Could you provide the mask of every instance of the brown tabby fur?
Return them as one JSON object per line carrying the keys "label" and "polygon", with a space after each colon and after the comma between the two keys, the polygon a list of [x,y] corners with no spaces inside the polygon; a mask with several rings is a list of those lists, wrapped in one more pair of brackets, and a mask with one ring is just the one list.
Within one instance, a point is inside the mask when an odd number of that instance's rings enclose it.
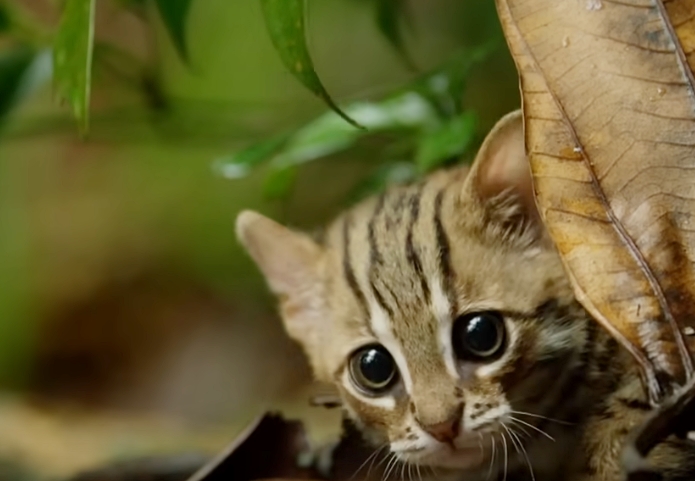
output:
{"label": "brown tabby fur", "polygon": [[[517,111],[503,118],[489,135],[470,171],[466,167],[437,172],[416,185],[395,187],[341,214],[317,240],[290,230],[258,214],[244,211],[237,220],[238,236],[264,274],[271,290],[279,297],[282,316],[288,333],[303,346],[319,380],[335,383],[340,392],[346,412],[375,445],[387,446],[400,462],[437,467],[440,476],[453,475],[461,479],[620,480],[619,453],[626,434],[650,409],[633,363],[626,352],[590,318],[574,298],[560,260],[538,217],[526,158],[521,117]],[[502,358],[491,363],[456,360],[451,345],[451,325],[461,314],[491,310],[502,312],[509,340]],[[348,358],[359,348],[377,341],[395,357],[401,381],[383,396],[369,397],[353,387],[347,368]],[[654,461],[670,481],[695,478],[695,450],[689,441],[670,440],[655,450]],[[438,442],[427,430],[453,417],[461,419],[458,437],[451,443]]]}

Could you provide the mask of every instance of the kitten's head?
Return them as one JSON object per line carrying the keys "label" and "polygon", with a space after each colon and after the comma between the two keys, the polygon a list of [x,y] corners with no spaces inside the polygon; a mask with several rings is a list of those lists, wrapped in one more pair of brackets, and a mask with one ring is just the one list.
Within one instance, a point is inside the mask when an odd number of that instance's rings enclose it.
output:
{"label": "kitten's head", "polygon": [[282,316],[288,333],[304,347],[318,379],[334,383],[340,391],[346,411],[377,443],[386,443],[401,460],[444,467],[472,468],[484,462],[480,446],[487,447],[504,436],[511,448],[513,441],[506,430],[516,422],[516,429],[534,437],[538,416],[549,416],[560,401],[555,390],[583,346],[585,331],[575,317],[581,316],[558,257],[546,235],[535,206],[529,169],[525,155],[522,119],[518,111],[503,118],[487,138],[471,168],[436,173],[417,185],[395,188],[342,214],[325,232],[320,242],[284,227],[256,213],[243,212],[236,221],[239,238],[265,276],[271,290],[279,297]]}

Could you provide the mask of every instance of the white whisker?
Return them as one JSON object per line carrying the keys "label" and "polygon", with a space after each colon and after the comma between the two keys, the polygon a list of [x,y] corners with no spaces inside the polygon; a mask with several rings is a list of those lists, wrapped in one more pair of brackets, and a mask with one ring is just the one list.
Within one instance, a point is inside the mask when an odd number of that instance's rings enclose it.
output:
{"label": "white whisker", "polygon": [[516,451],[516,452],[520,454],[520,452],[515,440],[511,435],[511,433],[508,427],[504,423],[500,423],[501,427],[505,430],[508,435],[509,433],[510,440]]}
{"label": "white whisker", "polygon": [[512,416],[510,416],[510,420],[511,419],[535,430],[541,434],[554,442],[555,442],[555,439],[547,433],[546,432],[531,424],[519,419]]}
{"label": "white whisker", "polygon": [[570,426],[575,424],[573,423],[537,414],[521,411],[511,410],[510,413],[515,414],[523,415],[536,418],[542,419],[560,424],[566,425]]}
{"label": "white whisker", "polygon": [[511,418],[510,420],[514,426],[522,432],[526,437],[531,438],[531,434],[527,431],[523,425],[517,424],[518,422],[515,418]]}
{"label": "white whisker", "polygon": [[391,471],[395,465],[397,460],[396,457],[394,453],[389,453],[388,460],[387,464],[382,476],[382,481],[386,481],[387,480],[389,476]]}
{"label": "white whisker", "polygon": [[518,443],[521,449],[521,453],[523,456],[529,469],[532,481],[535,481],[535,477],[532,465],[528,456],[528,454],[526,450],[518,436],[514,431],[513,428],[509,428],[511,429],[510,434],[516,437]]}
{"label": "white whisker", "polygon": [[492,453],[489,466],[487,477],[488,481],[490,478],[492,473],[492,469],[496,458],[496,443],[495,439],[494,434],[491,435],[492,447]]}
{"label": "white whisker", "polygon": [[[382,444],[379,448],[373,451],[357,469],[349,479],[350,481],[355,478],[355,477],[364,467],[370,460],[374,461],[374,460],[378,454],[386,445]],[[369,472],[368,470],[367,477],[369,476]]]}
{"label": "white whisker", "polygon": [[[385,443],[376,451],[376,455],[372,457],[372,459],[367,470],[366,478],[368,479],[372,469],[374,468],[374,464],[377,459],[380,455],[382,453],[383,449],[388,447],[388,443]],[[382,457],[382,459],[377,466],[381,464],[385,458],[386,457]]]}
{"label": "white whisker", "polygon": [[508,464],[508,449],[506,439],[504,433],[501,432],[502,439],[504,447],[504,470],[503,481],[506,481],[507,476]]}

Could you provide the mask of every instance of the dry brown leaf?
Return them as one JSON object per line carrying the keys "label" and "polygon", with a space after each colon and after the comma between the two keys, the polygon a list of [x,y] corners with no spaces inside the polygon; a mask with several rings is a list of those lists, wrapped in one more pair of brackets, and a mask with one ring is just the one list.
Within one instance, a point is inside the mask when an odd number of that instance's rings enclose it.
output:
{"label": "dry brown leaf", "polygon": [[693,378],[693,361],[687,337],[695,326],[695,131],[695,82],[690,65],[695,65],[695,0],[497,0],[498,11],[520,74],[527,144],[539,207],[568,270],[580,302],[633,354],[642,368],[652,401],[657,404],[665,394]]}

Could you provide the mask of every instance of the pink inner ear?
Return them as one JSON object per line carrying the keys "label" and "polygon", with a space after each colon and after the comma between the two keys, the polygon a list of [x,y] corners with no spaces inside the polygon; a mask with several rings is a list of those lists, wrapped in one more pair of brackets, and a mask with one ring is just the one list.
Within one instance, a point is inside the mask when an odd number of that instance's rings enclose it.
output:
{"label": "pink inner ear", "polygon": [[517,194],[526,207],[535,207],[531,172],[525,151],[523,129],[520,122],[515,125],[511,125],[496,134],[498,138],[493,140],[480,167],[478,174],[478,188],[482,198],[492,198],[505,191],[510,190]]}

